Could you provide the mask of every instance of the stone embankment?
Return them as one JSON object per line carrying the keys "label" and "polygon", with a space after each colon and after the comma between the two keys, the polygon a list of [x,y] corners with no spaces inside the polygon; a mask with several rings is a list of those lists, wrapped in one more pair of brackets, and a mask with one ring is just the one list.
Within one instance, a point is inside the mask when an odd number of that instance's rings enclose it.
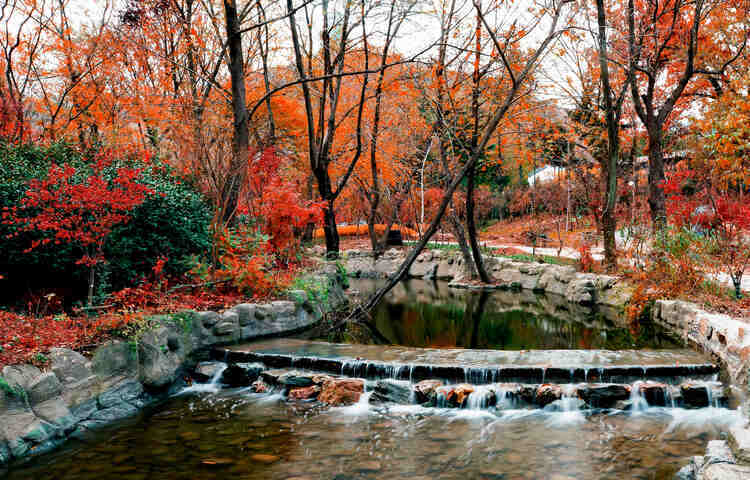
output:
{"label": "stone embankment", "polygon": [[85,436],[88,431],[133,415],[146,406],[159,401],[184,384],[184,373],[207,355],[209,347],[294,332],[315,325],[326,312],[339,307],[346,299],[335,274],[331,273],[316,278],[327,285],[325,299],[309,298],[305,291],[290,292],[291,301],[276,301],[264,304],[241,304],[222,312],[198,312],[186,311],[171,315],[161,315],[149,319],[155,327],[133,340],[112,340],[98,347],[90,358],[68,349],[57,348],[49,351],[49,369],[43,371],[30,364],[4,366],[0,380],[0,466],[18,458],[53,450],[68,438]]}

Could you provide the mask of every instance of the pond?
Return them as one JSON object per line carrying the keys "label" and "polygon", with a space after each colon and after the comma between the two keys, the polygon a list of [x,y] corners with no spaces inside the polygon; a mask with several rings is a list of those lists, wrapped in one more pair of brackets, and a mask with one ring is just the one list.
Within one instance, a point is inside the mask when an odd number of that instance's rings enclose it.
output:
{"label": "pond", "polygon": [[[459,408],[448,408],[439,402],[429,405],[369,401],[376,378],[390,375],[413,387],[412,371],[398,378],[399,369],[381,369],[366,384],[366,391],[353,406],[332,407],[313,400],[290,400],[282,387],[256,394],[250,387],[233,388],[220,384],[221,370],[211,383],[192,387],[129,420],[69,441],[58,451],[15,466],[7,473],[8,480],[193,479],[413,479],[533,479],[566,480],[633,479],[668,480],[695,455],[702,455],[709,440],[722,438],[730,425],[741,420],[739,412],[713,400],[705,408],[681,408],[665,403],[649,405],[639,391],[640,379],[632,383],[630,400],[599,409],[567,395],[544,407],[501,398],[491,405],[469,400]],[[641,365],[644,377],[649,367],[692,364],[706,360],[650,324],[631,328],[615,315],[571,305],[554,298],[523,292],[478,293],[448,289],[444,284],[412,281],[400,285],[374,312],[373,324],[390,345],[345,345],[299,339],[266,340],[230,349],[235,353],[247,352],[290,357],[292,367],[303,358],[327,359],[346,376],[370,376],[352,364],[370,362],[411,365],[418,361],[441,367],[456,364],[472,367],[508,365],[551,368],[573,364],[585,367],[585,373],[558,381],[564,393],[592,385],[589,369],[603,371],[604,366]],[[673,389],[694,381],[682,370],[668,388]],[[352,288],[364,293],[376,287],[374,282],[352,281]],[[486,375],[478,391],[486,392],[497,379]],[[544,377],[521,383],[545,383]]]}
{"label": "pond", "polygon": [[[670,337],[662,328],[652,324],[629,326],[617,311],[598,311],[589,307],[571,304],[561,297],[538,294],[527,291],[504,291],[480,292],[449,288],[447,282],[433,282],[415,279],[401,283],[388,293],[373,312],[373,323],[381,335],[391,344],[415,347],[453,347],[512,350],[531,349],[667,349],[685,348],[683,344]],[[365,297],[381,285],[381,281],[362,279],[352,279],[350,288]]]}

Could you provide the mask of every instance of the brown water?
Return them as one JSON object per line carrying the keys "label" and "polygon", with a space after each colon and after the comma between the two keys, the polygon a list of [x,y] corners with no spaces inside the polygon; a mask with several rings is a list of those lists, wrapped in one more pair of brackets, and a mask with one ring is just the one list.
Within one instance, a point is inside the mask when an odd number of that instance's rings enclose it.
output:
{"label": "brown water", "polygon": [[736,411],[712,408],[693,410],[651,408],[641,412],[597,411],[547,412],[543,410],[469,410],[426,408],[415,406],[372,406],[363,401],[351,407],[327,408],[315,403],[287,402],[275,394],[254,394],[239,390],[176,397],[153,412],[92,435],[84,442],[70,442],[57,453],[37,459],[10,472],[7,479],[135,480],[140,479],[388,479],[392,478],[427,479],[669,479],[691,456],[704,453],[707,440],[718,438],[737,417]]}

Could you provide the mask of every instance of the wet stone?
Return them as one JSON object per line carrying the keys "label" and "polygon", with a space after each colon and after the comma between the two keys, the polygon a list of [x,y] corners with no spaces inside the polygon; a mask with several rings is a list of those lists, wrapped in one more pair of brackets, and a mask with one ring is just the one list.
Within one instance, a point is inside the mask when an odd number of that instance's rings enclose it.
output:
{"label": "wet stone", "polygon": [[615,405],[617,401],[629,398],[630,394],[630,390],[625,385],[613,384],[603,385],[587,385],[578,389],[578,396],[587,403],[593,407],[604,408],[609,408]]}
{"label": "wet stone", "polygon": [[707,385],[699,384],[684,383],[680,386],[680,390],[683,401],[683,405],[686,407],[699,408],[709,406],[709,393]]}

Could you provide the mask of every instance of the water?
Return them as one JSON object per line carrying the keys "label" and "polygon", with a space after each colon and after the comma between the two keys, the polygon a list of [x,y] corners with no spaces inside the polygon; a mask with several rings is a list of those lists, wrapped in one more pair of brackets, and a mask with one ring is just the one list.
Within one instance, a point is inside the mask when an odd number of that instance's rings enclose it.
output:
{"label": "water", "polygon": [[[483,293],[449,288],[445,282],[431,282],[415,279],[398,284],[372,313],[373,323],[381,337],[391,344],[415,347],[454,347],[514,350],[543,349],[661,349],[683,348],[682,344],[669,336],[663,329],[651,324],[630,327],[618,312],[570,304],[563,297],[535,294],[529,291],[496,291]],[[351,279],[351,289],[360,292],[363,298],[379,285],[379,280]]]}
{"label": "water", "polygon": [[115,478],[126,480],[153,478],[173,480],[184,479],[360,479],[407,478],[412,480],[485,478],[490,479],[669,479],[691,456],[704,453],[706,443],[739,418],[735,410],[709,408],[697,410],[649,408],[634,415],[623,411],[517,410],[512,407],[461,409],[426,408],[415,405],[368,405],[366,396],[358,403],[348,407],[327,408],[313,402],[287,402],[278,394],[253,394],[238,389],[215,392],[176,396],[156,410],[88,437],[85,442],[73,441],[54,454],[37,459],[7,474],[9,480],[29,479],[96,480]]}

